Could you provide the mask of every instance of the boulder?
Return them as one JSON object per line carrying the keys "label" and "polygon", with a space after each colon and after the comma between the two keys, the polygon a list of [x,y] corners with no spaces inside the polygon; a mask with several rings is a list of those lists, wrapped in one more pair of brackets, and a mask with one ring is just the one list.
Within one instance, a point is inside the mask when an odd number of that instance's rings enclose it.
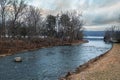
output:
{"label": "boulder", "polygon": [[73,74],[71,73],[73,72],[68,72],[65,77],[67,77]]}
{"label": "boulder", "polygon": [[20,57],[15,57],[14,60],[16,62],[22,62],[22,58]]}

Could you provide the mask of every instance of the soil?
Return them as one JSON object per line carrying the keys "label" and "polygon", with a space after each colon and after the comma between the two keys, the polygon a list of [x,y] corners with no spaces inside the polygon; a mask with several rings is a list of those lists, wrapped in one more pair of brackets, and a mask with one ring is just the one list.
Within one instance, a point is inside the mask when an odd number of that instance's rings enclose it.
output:
{"label": "soil", "polygon": [[77,68],[75,72],[74,72],[69,75],[68,75],[63,78],[60,79],[63,80],[120,80],[120,44],[113,44],[113,45],[112,49],[104,54],[101,55],[91,60]]}

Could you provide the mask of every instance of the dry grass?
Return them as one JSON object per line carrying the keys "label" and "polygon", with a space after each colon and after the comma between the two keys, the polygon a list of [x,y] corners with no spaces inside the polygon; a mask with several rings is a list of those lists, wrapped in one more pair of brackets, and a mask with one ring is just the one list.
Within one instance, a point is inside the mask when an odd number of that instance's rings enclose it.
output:
{"label": "dry grass", "polygon": [[112,50],[101,58],[95,62],[93,62],[93,63],[88,66],[90,67],[88,67],[83,71],[76,74],[74,74],[66,78],[65,80],[120,80],[120,44],[114,44]]}
{"label": "dry grass", "polygon": [[[63,45],[69,42],[67,40],[65,41],[60,40],[62,39],[52,38],[47,38],[43,39],[37,38],[33,38],[31,39],[18,39],[20,40],[16,39],[12,40],[14,39],[0,39],[0,56],[4,56],[8,55],[15,54],[18,52],[29,50],[34,50],[46,47],[54,46]],[[82,43],[86,41],[83,41],[75,40],[75,41],[72,42],[75,43]]]}

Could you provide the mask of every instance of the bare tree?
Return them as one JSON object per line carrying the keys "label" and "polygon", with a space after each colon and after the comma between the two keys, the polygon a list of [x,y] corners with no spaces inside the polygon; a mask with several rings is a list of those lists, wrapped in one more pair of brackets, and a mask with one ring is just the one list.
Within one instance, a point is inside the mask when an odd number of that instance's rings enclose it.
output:
{"label": "bare tree", "polygon": [[4,37],[7,33],[6,26],[6,18],[7,12],[7,8],[11,2],[10,0],[0,0],[0,11],[1,21],[2,27],[4,29],[2,29]]}
{"label": "bare tree", "polygon": [[61,17],[60,18],[60,24],[61,24],[63,28],[61,32],[63,33],[62,38],[63,39],[68,36],[69,31],[68,33],[68,28],[70,24],[70,18],[68,14],[66,13],[62,13]]}
{"label": "bare tree", "polygon": [[41,19],[40,9],[36,8],[32,6],[29,6],[28,9],[26,16],[26,21],[29,28],[29,34],[33,36],[33,35],[37,35],[39,32],[39,30],[41,26],[42,17]]}
{"label": "bare tree", "polygon": [[81,18],[81,14],[77,14],[76,12],[68,12],[61,15],[61,23],[64,28],[63,32],[64,32],[65,37],[67,37],[70,41],[71,43],[75,38],[77,40],[82,39],[83,34],[82,33],[83,27],[82,29],[83,24],[83,20]]}
{"label": "bare tree", "polygon": [[84,23],[82,19],[81,20],[82,15],[75,12],[73,12],[68,15],[71,17],[70,24],[70,32],[71,34],[70,35],[72,40],[76,39],[77,40],[82,39],[83,35],[82,33],[83,29],[83,25]]}
{"label": "bare tree", "polygon": [[120,33],[120,29],[119,26],[113,26],[111,27],[106,29],[104,37],[104,41],[107,42],[120,42],[120,35],[119,37]]}
{"label": "bare tree", "polygon": [[24,13],[24,9],[25,9],[27,5],[26,5],[24,0],[12,0],[11,5],[11,10],[10,11],[12,12],[10,12],[11,26],[11,34],[14,36],[17,34],[16,25],[17,22]]}
{"label": "bare tree", "polygon": [[48,15],[46,20],[46,24],[47,34],[48,32],[47,36],[54,37],[55,35],[55,31],[56,33],[55,29],[56,23],[56,17],[52,15]]}

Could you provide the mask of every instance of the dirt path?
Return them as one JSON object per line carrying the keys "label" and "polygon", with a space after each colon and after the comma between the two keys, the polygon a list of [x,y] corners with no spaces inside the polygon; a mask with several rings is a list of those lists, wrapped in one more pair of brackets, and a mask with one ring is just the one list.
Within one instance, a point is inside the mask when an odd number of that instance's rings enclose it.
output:
{"label": "dirt path", "polygon": [[78,72],[71,75],[67,77],[65,77],[67,78],[62,80],[120,80],[120,44],[114,44],[112,49],[106,54],[100,58],[98,58],[100,59],[90,64],[88,64],[90,65],[81,72]]}

